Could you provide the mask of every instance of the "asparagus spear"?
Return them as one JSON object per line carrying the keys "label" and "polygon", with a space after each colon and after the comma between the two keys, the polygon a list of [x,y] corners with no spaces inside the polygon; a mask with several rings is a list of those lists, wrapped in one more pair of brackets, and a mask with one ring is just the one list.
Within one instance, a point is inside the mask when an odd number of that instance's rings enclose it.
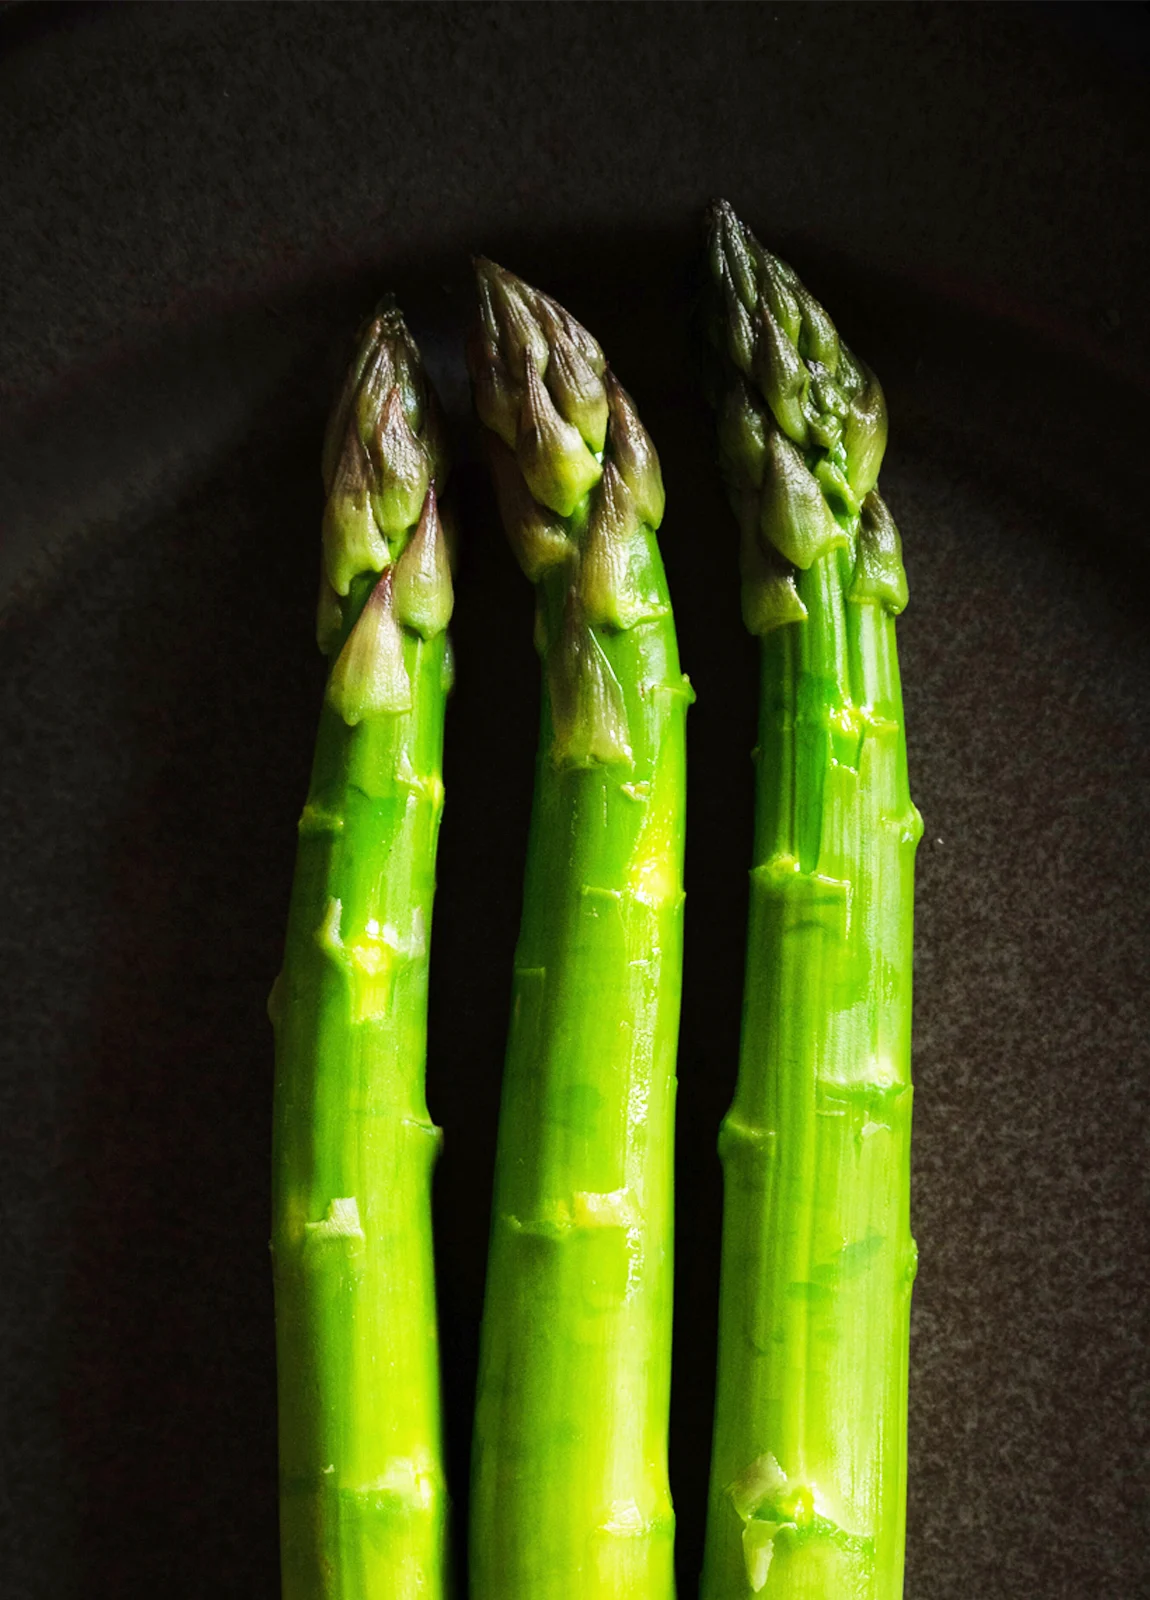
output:
{"label": "asparagus spear", "polygon": [[743,618],[762,643],[754,855],[741,1056],[736,1094],[719,1140],[725,1179],[718,1380],[703,1593],[705,1600],[896,1600],[902,1591],[905,1496],[908,1312],[917,1253],[909,1231],[910,1031],[913,859],[922,824],[909,796],[894,618],[907,601],[899,535],[875,485],[886,440],[886,410],[879,383],[839,338],[829,318],[790,269],[761,246],[722,202],[711,215],[710,252],[720,460],[742,534]]}
{"label": "asparagus spear", "polygon": [[326,490],[317,638],[331,661],[308,799],[303,811],[283,970],[269,1004],[276,1033],[273,1230],[279,1388],[282,1580],[284,1600],[435,1600],[444,1590],[446,1500],[442,1462],[430,1208],[431,1177],[441,1138],[428,1116],[424,1086],[428,952],[437,835],[443,799],[441,757],[452,588],[436,491],[446,473],[436,402],[400,313],[388,305],[367,325],[324,444]]}
{"label": "asparagus spear", "polygon": [[673,1104],[680,995],[685,710],[692,693],[680,672],[670,603],[655,534],[663,512],[662,475],[650,440],[593,338],[557,304],[486,260],[476,265],[482,318],[469,355],[477,410],[489,430],[493,472],[506,531],[524,571],[537,587],[536,640],[545,672],[540,741],[500,1126],[474,1442],[471,1553],[472,1600],[664,1600],[673,1593],[673,1519],[667,1472],[671,1297]]}

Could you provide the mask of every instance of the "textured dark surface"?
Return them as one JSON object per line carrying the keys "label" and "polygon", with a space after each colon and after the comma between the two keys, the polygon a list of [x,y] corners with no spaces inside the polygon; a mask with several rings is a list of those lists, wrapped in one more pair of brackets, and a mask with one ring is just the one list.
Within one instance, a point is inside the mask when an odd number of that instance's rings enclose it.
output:
{"label": "textured dark surface", "polygon": [[698,1569],[711,1402],[719,1179],[713,1136],[734,1082],[750,820],[753,648],[738,626],[733,534],[716,483],[683,329],[701,203],[720,191],[803,273],[886,383],[894,423],[883,487],[902,527],[913,596],[901,630],[915,794],[928,826],[920,853],[914,1206],[921,1256],[913,1344],[908,1600],[1134,1600],[1150,1582],[1143,1507],[1148,714],[1146,603],[1147,141],[1145,7],[802,6],[10,7],[0,14],[0,695],[0,1313],[0,1592],[9,1600],[275,1595],[273,1324],[266,1248],[271,1045],[263,1001],[276,966],[322,674],[311,640],[321,422],[343,342],[379,288],[396,287],[462,424],[459,480],[469,535],[457,604],[458,689],[451,708],[433,979],[431,1101],[448,1137],[437,1192],[451,1466],[461,1511],[501,1054],[531,773],[536,687],[528,592],[495,534],[484,478],[469,458],[457,333],[467,309],[466,253],[481,247],[559,296],[599,334],[662,450],[670,500],[663,541],[698,704],[693,710],[673,1454],[684,1597]]}

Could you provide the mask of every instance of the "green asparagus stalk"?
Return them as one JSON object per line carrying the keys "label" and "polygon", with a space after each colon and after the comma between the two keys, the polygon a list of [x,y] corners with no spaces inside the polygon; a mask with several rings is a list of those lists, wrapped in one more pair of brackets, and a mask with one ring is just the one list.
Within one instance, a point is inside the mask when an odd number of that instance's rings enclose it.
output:
{"label": "green asparagus stalk", "polygon": [[442,1464],[437,1340],[429,1188],[441,1137],[428,1115],[424,1090],[428,956],[437,836],[443,799],[441,750],[450,665],[446,627],[453,604],[444,525],[436,494],[447,472],[436,401],[400,313],[389,305],[368,324],[325,439],[323,549],[317,636],[330,664],[308,799],[302,814],[284,963],[269,1006],[276,1033],[272,1238],[278,1354],[282,1589],[284,1600],[433,1600],[444,1594],[446,1497]]}
{"label": "green asparagus stalk", "polygon": [[537,594],[536,640],[545,675],[540,742],[502,1105],[474,1440],[471,1551],[472,1600],[667,1600],[673,1593],[673,1519],[667,1471],[671,1298],[673,1108],[680,992],[686,707],[692,693],[680,671],[670,602],[655,533],[663,512],[662,476],[651,441],[593,338],[557,304],[486,260],[477,265],[482,318],[469,354],[477,409],[488,429],[495,484],[508,537]]}
{"label": "green asparagus stalk", "polygon": [[917,1253],[909,1230],[910,1034],[914,852],[922,824],[909,796],[894,618],[907,601],[899,535],[875,485],[886,440],[886,407],[876,378],[846,349],[825,312],[786,265],[764,249],[723,202],[711,213],[710,258],[721,466],[742,532],[743,618],[762,643],[754,853],[741,1054],[736,1093],[719,1141],[725,1182],[718,1375],[703,1600],[896,1600],[902,1591],[905,1508],[908,1315]]}

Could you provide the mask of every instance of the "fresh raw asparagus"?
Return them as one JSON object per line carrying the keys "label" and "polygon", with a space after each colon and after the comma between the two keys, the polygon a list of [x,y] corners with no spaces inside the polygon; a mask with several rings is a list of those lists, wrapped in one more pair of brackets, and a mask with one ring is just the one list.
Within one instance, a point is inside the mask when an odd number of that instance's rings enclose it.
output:
{"label": "fresh raw asparagus", "polygon": [[428,1116],[424,1089],[428,955],[437,837],[442,805],[441,750],[450,661],[445,630],[452,608],[452,587],[437,492],[446,470],[436,403],[401,315],[388,306],[367,326],[324,444],[325,505],[318,641],[331,660],[310,788],[302,816],[283,970],[269,1004],[276,1032],[273,1231],[279,1391],[282,1580],[284,1600],[433,1600],[444,1593],[446,1499],[443,1466],[429,1188],[441,1137]]}
{"label": "fresh raw asparagus", "polygon": [[875,485],[886,440],[886,406],[877,380],[844,346],[826,313],[787,266],[765,250],[722,202],[711,213],[710,258],[720,459],[742,535],[743,619],[761,641],[761,698],[754,852],[741,1055],[736,1095],[720,1135],[725,1181],[718,1379],[703,1600],[896,1600],[902,1591],[905,1508],[908,1316],[917,1253],[909,1230],[910,1046],[913,859],[922,824],[909,796],[894,618],[907,601],[899,535]]}
{"label": "fresh raw asparagus", "polygon": [[673,620],[655,532],[664,511],[660,469],[651,442],[593,338],[556,303],[487,261],[477,265],[482,318],[469,354],[476,405],[487,428],[502,519],[520,565],[537,587],[536,637],[546,684],[502,1107],[474,1442],[471,1551],[472,1600],[667,1600],[673,1593],[673,1519],[667,1472],[671,1299],[673,1108],[680,994],[685,710],[692,695],[679,667]]}

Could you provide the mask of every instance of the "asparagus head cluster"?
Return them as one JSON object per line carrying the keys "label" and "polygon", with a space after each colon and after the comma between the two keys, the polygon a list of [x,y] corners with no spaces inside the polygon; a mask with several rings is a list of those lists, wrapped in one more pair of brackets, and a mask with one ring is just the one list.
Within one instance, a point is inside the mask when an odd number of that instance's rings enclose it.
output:
{"label": "asparagus head cluster", "polygon": [[894,615],[906,605],[907,593],[898,533],[876,487],[887,438],[887,411],[879,381],[849,350],[827,314],[788,265],[765,249],[721,201],[713,210],[710,234],[712,394],[717,410],[720,463],[742,535],[743,612],[748,631],[759,636],[808,616],[797,577],[835,549],[848,551],[853,599],[879,601]]}
{"label": "asparagus head cluster", "polygon": [[673,1519],[666,1472],[671,1332],[671,1199],[675,1062],[680,993],[685,709],[691,693],[679,669],[673,620],[655,533],[663,512],[662,476],[650,439],[592,337],[557,304],[488,261],[478,263],[481,319],[469,356],[477,408],[489,431],[493,472],[506,533],[537,595],[536,637],[545,677],[535,794],[502,1104],[474,1442],[470,1573],[474,1600],[668,1600],[673,1591]]}
{"label": "asparagus head cluster", "polygon": [[761,246],[724,203],[711,218],[712,333],[721,466],[741,529],[744,619],[763,642],[755,838],[741,1056],[736,1096],[720,1135],[725,1181],[718,1386],[703,1593],[706,1600],[895,1600],[902,1594],[908,1311],[916,1258],[908,1220],[910,1111],[909,1049],[913,854],[922,826],[909,797],[894,623],[907,598],[898,533],[876,487],[887,432],[881,389],[792,270]]}
{"label": "asparagus head cluster", "polygon": [[430,1181],[440,1135],[429,1119],[424,1091],[428,954],[437,834],[442,804],[441,757],[452,589],[443,519],[436,497],[446,472],[436,402],[400,313],[387,307],[366,328],[324,444],[325,509],[317,636],[330,664],[308,799],[303,811],[283,970],[270,1004],[277,1040],[273,1167],[273,1240],[279,1388],[283,1600],[439,1600],[444,1591],[446,1501],[440,1435],[437,1338],[430,1219]]}

